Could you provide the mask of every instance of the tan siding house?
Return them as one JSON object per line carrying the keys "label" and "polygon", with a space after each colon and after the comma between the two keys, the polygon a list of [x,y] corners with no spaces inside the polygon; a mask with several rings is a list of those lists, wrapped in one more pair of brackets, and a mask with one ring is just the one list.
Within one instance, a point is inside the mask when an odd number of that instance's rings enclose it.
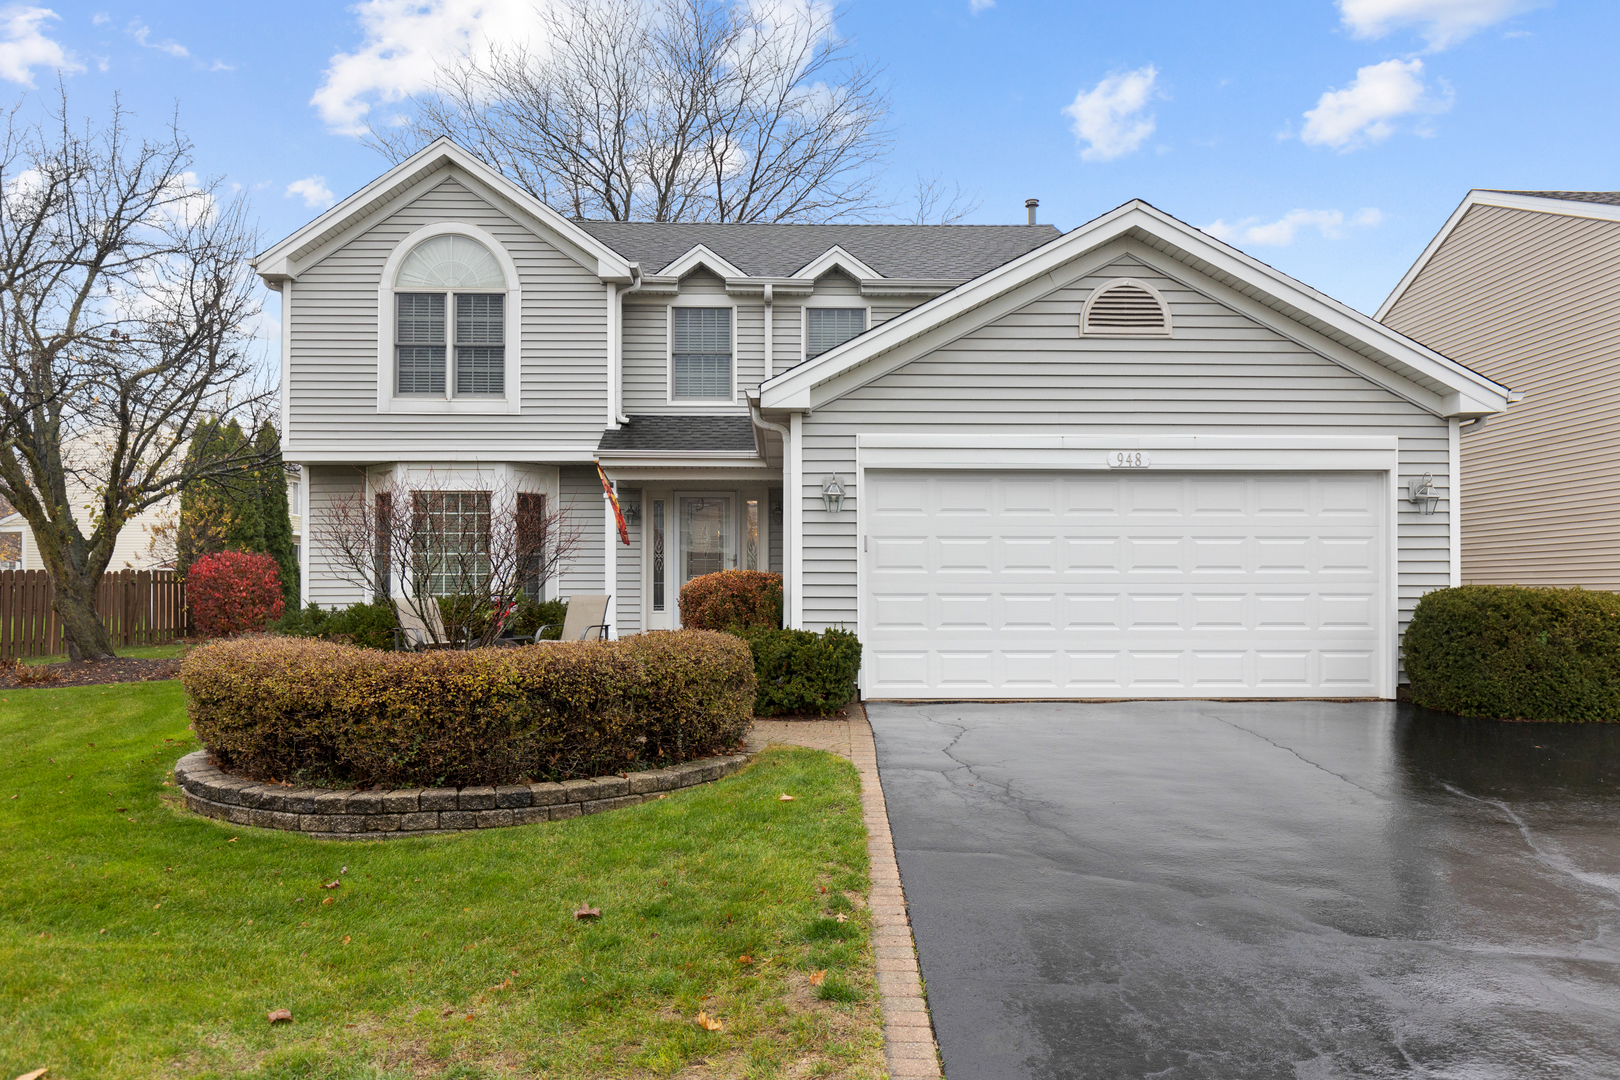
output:
{"label": "tan siding house", "polygon": [[1524,395],[1507,414],[1461,428],[1462,486],[1468,501],[1462,520],[1462,579],[1471,583],[1577,586],[1620,591],[1620,350],[1620,192],[1510,192],[1472,191],[1377,314],[1384,323]]}

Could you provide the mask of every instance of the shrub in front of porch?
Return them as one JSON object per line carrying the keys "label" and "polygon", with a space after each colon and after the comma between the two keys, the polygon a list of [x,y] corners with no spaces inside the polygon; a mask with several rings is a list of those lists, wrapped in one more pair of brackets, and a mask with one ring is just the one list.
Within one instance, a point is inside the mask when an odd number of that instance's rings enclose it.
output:
{"label": "shrub in front of porch", "polygon": [[755,708],[756,715],[828,715],[837,712],[852,699],[860,666],[861,645],[855,633],[839,629],[828,629],[820,633],[791,629],[754,629],[739,632],[751,650],[758,687]]}
{"label": "shrub in front of porch", "polygon": [[386,653],[318,640],[266,637],[224,642],[192,651],[181,668],[193,728],[221,767],[252,779],[396,788],[496,784],[585,777],[669,764],[722,751],[740,741],[752,717],[756,685],[749,647],[733,636],[704,631],[683,631],[604,642],[572,642],[512,649]]}
{"label": "shrub in front of porch", "polygon": [[727,570],[692,578],[681,589],[679,599],[681,625],[691,628],[734,632],[756,628],[776,629],[782,625],[782,598],[783,580],[781,574],[746,570]]}
{"label": "shrub in front of porch", "polygon": [[1510,587],[1477,585],[1431,591],[1420,599],[1404,638],[1405,665],[1416,704],[1461,715],[1513,719],[1577,721],[1620,721],[1620,595],[1576,589]]}

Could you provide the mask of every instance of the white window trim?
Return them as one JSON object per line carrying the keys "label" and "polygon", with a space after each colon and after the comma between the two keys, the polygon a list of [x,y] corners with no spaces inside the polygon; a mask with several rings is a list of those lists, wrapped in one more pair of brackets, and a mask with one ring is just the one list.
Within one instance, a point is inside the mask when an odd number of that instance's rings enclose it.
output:
{"label": "white window trim", "polygon": [[[378,356],[377,411],[381,413],[425,413],[518,414],[521,410],[521,353],[522,293],[516,264],[498,238],[477,226],[460,222],[439,222],[416,229],[397,244],[386,261],[379,281],[377,317]],[[441,235],[460,235],[484,245],[496,259],[507,282],[506,295],[504,396],[461,397],[447,396],[443,398],[395,394],[394,389],[397,384],[396,351],[395,281],[405,260],[418,244]],[[453,301],[446,306],[447,394],[454,378]],[[487,293],[491,290],[464,290]]]}
{"label": "white window trim", "polygon": [[811,309],[862,309],[865,313],[865,326],[862,333],[872,330],[871,302],[860,297],[844,295],[835,295],[820,297],[812,295],[800,307],[800,328],[799,355],[802,362],[812,359],[808,354],[808,321],[807,312]]}
{"label": "white window trim", "polygon": [[[710,408],[718,408],[730,413],[743,396],[739,381],[738,302],[722,294],[688,294],[671,298],[666,309],[666,403],[700,411]],[[731,313],[731,375],[732,395],[727,398],[677,398],[674,393],[674,342],[673,311],[676,307],[727,308]]]}
{"label": "white window trim", "polygon": [[[1133,278],[1116,278],[1104,282],[1093,289],[1082,309],[1078,326],[1080,336],[1090,338],[1112,338],[1169,337],[1173,335],[1172,309],[1155,286],[1144,280]],[[1129,285],[1146,291],[1155,299],[1164,315],[1164,326],[1162,330],[1156,329],[1135,330],[1116,328],[1104,331],[1093,331],[1087,329],[1091,309],[1098,298],[1108,290],[1123,285]]]}

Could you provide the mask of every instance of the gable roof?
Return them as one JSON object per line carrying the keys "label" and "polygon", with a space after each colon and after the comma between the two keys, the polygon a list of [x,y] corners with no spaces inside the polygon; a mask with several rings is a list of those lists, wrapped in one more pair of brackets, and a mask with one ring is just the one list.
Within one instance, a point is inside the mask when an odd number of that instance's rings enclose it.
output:
{"label": "gable roof", "polygon": [[546,232],[559,241],[559,248],[604,280],[630,282],[633,274],[626,260],[616,251],[447,138],[441,137],[249,261],[267,283],[292,278],[320,259],[347,236],[386,215],[396,203],[414,196],[453,174],[518,219]]}
{"label": "gable roof", "polygon": [[1543,192],[1476,189],[1470,191],[1377,310],[1375,318],[1385,319],[1468,212],[1477,205],[1620,222],[1620,192]]}
{"label": "gable roof", "polygon": [[1215,282],[1231,304],[1246,314],[1439,416],[1479,416],[1503,411],[1510,399],[1510,390],[1140,200],[1133,200],[1021,257],[886,322],[856,338],[765,382],[761,389],[761,405],[767,409],[813,409],[1013,309],[1054,286],[1048,275],[1092,251],[1119,240],[1132,239]]}
{"label": "gable roof", "polygon": [[581,221],[574,223],[651,274],[661,274],[684,254],[700,244],[752,277],[791,278],[836,246],[885,278],[961,283],[983,274],[1056,238],[1060,233],[1051,225],[832,225]]}

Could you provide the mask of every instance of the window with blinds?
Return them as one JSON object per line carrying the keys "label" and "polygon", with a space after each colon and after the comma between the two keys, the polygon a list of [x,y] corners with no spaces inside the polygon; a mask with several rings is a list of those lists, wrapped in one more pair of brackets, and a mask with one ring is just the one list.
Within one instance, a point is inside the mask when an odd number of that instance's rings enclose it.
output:
{"label": "window with blinds", "polygon": [[505,323],[504,296],[497,294],[456,294],[456,394],[504,394],[504,337]]}
{"label": "window with blinds", "polygon": [[396,337],[397,361],[397,392],[401,394],[444,394],[446,381],[445,294],[398,293],[396,297],[397,318]]}
{"label": "window with blinds", "polygon": [[[440,293],[397,293],[396,298],[397,394],[445,395],[448,352],[447,333],[447,295]],[[454,294],[454,388],[457,395],[504,394],[505,296],[500,294]]]}
{"label": "window with blinds", "polygon": [[865,330],[866,310],[858,308],[806,308],[805,313],[806,359],[811,359],[853,338]]}
{"label": "window with blinds", "polygon": [[732,349],[731,308],[674,307],[672,311],[673,339],[673,397],[689,399],[730,399],[732,395]]}

